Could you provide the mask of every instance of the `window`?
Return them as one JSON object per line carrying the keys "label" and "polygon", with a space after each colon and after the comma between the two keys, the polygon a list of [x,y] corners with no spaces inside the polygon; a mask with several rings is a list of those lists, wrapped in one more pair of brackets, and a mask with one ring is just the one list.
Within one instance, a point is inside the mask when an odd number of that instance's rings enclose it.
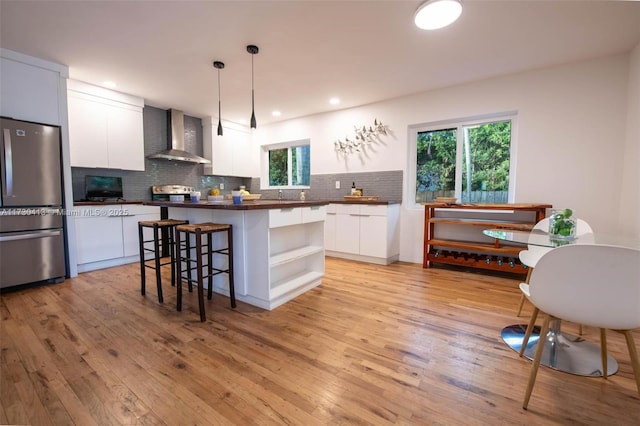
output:
{"label": "window", "polygon": [[266,157],[263,163],[267,166],[263,177],[268,183],[268,187],[308,187],[310,184],[310,145],[308,140],[263,146],[263,151]]}
{"label": "window", "polygon": [[515,114],[510,115],[490,116],[473,119],[465,119],[453,122],[435,123],[410,127],[411,140],[415,142],[411,148],[412,162],[411,174],[415,177],[414,188],[410,188],[410,193],[415,193],[415,203],[428,202],[440,196],[455,197],[462,203],[507,203],[513,200],[513,190],[514,172],[510,166],[515,144],[513,138],[515,123]]}

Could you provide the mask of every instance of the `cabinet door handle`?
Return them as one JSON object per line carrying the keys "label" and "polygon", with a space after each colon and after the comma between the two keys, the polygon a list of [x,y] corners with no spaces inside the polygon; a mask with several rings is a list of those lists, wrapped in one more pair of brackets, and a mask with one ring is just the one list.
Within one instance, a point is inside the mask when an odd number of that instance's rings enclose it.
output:
{"label": "cabinet door handle", "polygon": [[293,211],[294,208],[281,208],[280,211],[282,212],[286,212]]}
{"label": "cabinet door handle", "polygon": [[312,210],[318,210],[323,206],[313,206],[309,208]]}

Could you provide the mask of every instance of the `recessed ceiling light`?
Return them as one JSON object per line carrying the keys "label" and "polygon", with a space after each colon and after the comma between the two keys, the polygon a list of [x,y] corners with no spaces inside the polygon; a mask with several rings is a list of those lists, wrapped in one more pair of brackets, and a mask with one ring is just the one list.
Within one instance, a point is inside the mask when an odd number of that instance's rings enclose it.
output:
{"label": "recessed ceiling light", "polygon": [[341,104],[340,103],[340,99],[335,97],[329,100],[330,104],[335,105]]}
{"label": "recessed ceiling light", "polygon": [[272,111],[272,116],[277,117],[281,116],[281,112],[277,110],[273,110],[275,111]]}
{"label": "recessed ceiling light", "polygon": [[101,84],[103,84],[103,86],[110,88],[114,88],[118,85],[115,82],[111,81],[105,81]]}
{"label": "recessed ceiling light", "polygon": [[462,3],[458,0],[428,0],[419,6],[415,14],[414,21],[418,28],[429,30],[439,29],[451,24],[458,19],[462,11]]}

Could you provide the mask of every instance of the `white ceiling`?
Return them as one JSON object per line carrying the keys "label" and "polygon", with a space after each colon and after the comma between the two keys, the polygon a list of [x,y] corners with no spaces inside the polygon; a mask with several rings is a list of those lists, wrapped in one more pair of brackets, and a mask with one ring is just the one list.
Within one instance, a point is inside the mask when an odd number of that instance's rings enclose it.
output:
{"label": "white ceiling", "polygon": [[[626,52],[640,42],[640,1],[509,1],[465,0],[462,16],[452,26],[431,32],[416,29],[411,20],[420,0],[372,1],[183,1],[0,1],[0,47],[69,66],[71,78],[97,84],[109,79],[118,82],[117,90],[143,97],[149,106],[180,109],[195,117],[217,116],[217,72],[211,62],[218,59],[227,65],[222,72],[222,119],[248,124],[251,105],[251,57],[245,45],[257,44],[261,52],[254,57],[257,125],[326,111],[355,106],[480,79]],[[327,102],[335,95],[343,101],[337,108]],[[280,118],[270,116],[274,108],[283,112]]]}

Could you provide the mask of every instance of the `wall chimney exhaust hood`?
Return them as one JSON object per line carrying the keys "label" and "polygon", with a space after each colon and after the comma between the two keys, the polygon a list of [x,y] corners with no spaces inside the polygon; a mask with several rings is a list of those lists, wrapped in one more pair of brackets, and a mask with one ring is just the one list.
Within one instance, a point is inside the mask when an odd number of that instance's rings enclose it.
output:
{"label": "wall chimney exhaust hood", "polygon": [[169,131],[168,133],[171,138],[171,145],[170,149],[146,156],[150,159],[159,159],[192,163],[199,164],[209,164],[212,162],[207,159],[185,151],[184,113],[181,111],[173,109],[168,111],[169,118],[168,123]]}

